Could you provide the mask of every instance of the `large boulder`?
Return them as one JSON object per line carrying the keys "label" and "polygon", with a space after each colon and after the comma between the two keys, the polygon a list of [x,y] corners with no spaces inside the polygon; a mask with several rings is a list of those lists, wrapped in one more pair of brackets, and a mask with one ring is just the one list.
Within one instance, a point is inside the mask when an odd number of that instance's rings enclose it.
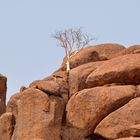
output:
{"label": "large boulder", "polygon": [[18,105],[20,101],[21,96],[22,98],[22,93],[18,92],[20,93],[17,93],[12,96],[11,97],[7,104],[6,108],[6,112],[11,112],[15,117],[16,118],[17,118],[18,112]]}
{"label": "large boulder", "polygon": [[6,108],[6,98],[7,84],[7,78],[4,76],[0,74],[0,115],[5,112]]}
{"label": "large boulder", "polygon": [[4,101],[0,100],[0,114],[1,116],[4,112],[5,114],[6,109],[6,105]]}
{"label": "large boulder", "polygon": [[140,94],[140,85],[137,85],[136,88],[138,94]]}
{"label": "large boulder", "polygon": [[[66,71],[66,56],[64,59],[62,66],[48,77],[32,82],[27,88],[23,86],[21,87],[19,92],[12,96],[7,104],[6,113],[2,114],[0,118],[0,140],[63,140],[97,140],[114,139],[131,140],[140,139],[140,65],[140,45],[136,45],[126,48],[118,44],[99,44],[101,45],[90,46],[71,53],[70,60],[70,65],[71,69],[68,74]],[[0,113],[5,111],[6,85],[6,78],[0,74]]]}
{"label": "large boulder", "polygon": [[116,140],[140,140],[140,137],[125,137],[127,138],[123,138],[115,139]]}
{"label": "large boulder", "polygon": [[58,84],[58,83],[55,82],[55,78],[54,80],[44,81],[46,80],[37,80],[32,83],[31,83],[29,87],[34,88],[36,88],[42,91],[47,93],[48,94],[57,95],[61,95],[60,88]]}
{"label": "large boulder", "polygon": [[123,50],[118,54],[122,55],[131,54],[140,53],[140,45],[135,45],[131,46]]}
{"label": "large boulder", "polygon": [[53,96],[49,96],[43,92],[37,89],[33,88],[29,88],[23,92],[21,97],[18,101],[18,112],[16,118],[15,117],[16,123],[13,135],[12,136],[12,140],[21,140],[40,139],[47,139],[52,140],[56,139],[58,140],[60,139],[61,131],[61,126],[63,113],[64,107],[64,103],[62,98]]}
{"label": "large boulder", "polygon": [[86,83],[85,83],[87,78],[90,73],[97,69],[100,65],[104,63],[104,61],[99,61],[97,62],[92,62],[84,64],[75,68],[70,71],[69,76],[69,83],[70,95],[72,95],[78,91],[82,90],[82,89],[86,88]]}
{"label": "large boulder", "polygon": [[[125,128],[129,128],[133,125],[135,125],[140,124],[140,97],[133,99],[128,103],[122,107],[115,111],[109,115],[104,119],[100,122],[100,124],[96,127],[95,132],[95,133],[104,137],[108,139],[112,139],[119,138],[123,137],[124,134],[121,132],[125,132],[123,131],[127,129]],[[127,135],[125,135],[126,137],[127,137]],[[128,134],[128,138],[129,136]]]}
{"label": "large boulder", "polygon": [[137,95],[136,94],[135,86],[127,85],[129,86],[122,86],[102,87],[97,87],[89,89],[85,89],[72,96],[69,101],[66,108],[67,112],[67,124],[74,127],[83,129],[87,131],[88,133],[86,134],[92,134],[95,128],[100,122],[103,118],[104,118],[109,114],[119,108],[125,104]]}
{"label": "large boulder", "polygon": [[140,83],[140,54],[128,54],[130,55],[119,56],[121,57],[114,58],[105,62],[88,76],[86,82],[88,87],[102,86],[102,85],[114,83],[125,84],[136,84]]}
{"label": "large boulder", "polygon": [[66,104],[68,100],[68,91],[69,93],[68,87],[69,89],[68,85],[68,81],[67,77],[68,77],[66,72],[64,71],[59,70],[55,72],[52,75],[41,80],[37,80],[33,82],[28,86],[31,88],[35,88],[40,90],[46,93],[46,94],[58,96],[64,97],[63,98]]}
{"label": "large boulder", "polygon": [[[80,50],[75,54],[72,55],[70,61],[70,67],[73,68],[74,68],[80,65],[90,62],[105,60],[110,59],[116,56],[116,54],[125,49],[125,47],[121,45],[117,44],[101,44],[99,45],[91,46],[84,48]],[[66,58],[64,58],[63,62],[62,67],[66,67]]]}
{"label": "large boulder", "polygon": [[15,121],[13,116],[12,113],[9,112],[4,114],[0,117],[0,140],[11,140],[12,135],[14,130]]}
{"label": "large boulder", "polygon": [[86,139],[85,135],[86,133],[84,130],[74,127],[63,126],[62,129],[62,140],[89,140],[91,139]]}
{"label": "large boulder", "polygon": [[139,137],[138,136],[140,137],[140,124],[136,124],[138,125],[134,125],[124,128],[124,130],[119,133],[118,136],[119,137],[124,137],[135,136]]}

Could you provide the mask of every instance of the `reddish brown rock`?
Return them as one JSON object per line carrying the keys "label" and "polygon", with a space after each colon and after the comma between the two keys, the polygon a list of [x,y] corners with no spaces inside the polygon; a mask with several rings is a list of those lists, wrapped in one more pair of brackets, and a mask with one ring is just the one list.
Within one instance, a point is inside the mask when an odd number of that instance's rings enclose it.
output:
{"label": "reddish brown rock", "polygon": [[69,101],[67,105],[67,124],[74,127],[84,129],[88,131],[88,133],[93,133],[93,131],[100,121],[110,113],[127,103],[130,100],[135,97],[135,87],[130,85],[131,86],[121,86],[103,87],[99,87],[88,89],[83,90],[72,96]]}
{"label": "reddish brown rock", "polygon": [[[99,44],[101,45],[90,46],[82,49],[77,53],[71,57],[70,64],[71,68],[77,67],[78,66],[89,62],[98,61],[110,59],[116,56],[116,54],[125,49],[125,47],[121,45],[117,44]],[[62,65],[64,67],[66,67],[65,63],[66,63],[65,57]]]}
{"label": "reddish brown rock", "polygon": [[7,112],[11,112],[16,118],[18,114],[18,105],[20,101],[21,96],[22,98],[22,93],[17,93],[12,96],[11,97],[7,104],[6,111]]}
{"label": "reddish brown rock", "polygon": [[2,115],[6,110],[6,105],[4,101],[0,100],[0,115]]}
{"label": "reddish brown rock", "polygon": [[60,95],[67,92],[68,89],[67,84],[67,76],[66,72],[62,71],[56,71],[58,72],[54,72],[52,76],[47,77],[42,80],[37,80],[31,83],[29,87],[37,88],[49,94],[58,95]]}
{"label": "reddish brown rock", "polygon": [[43,80],[39,80],[35,81],[32,83],[31,84],[29,87],[34,88],[36,88],[49,94],[56,95],[61,95],[60,89],[59,85],[55,82],[55,78],[54,80],[48,81]]}
{"label": "reddish brown rock", "polygon": [[61,96],[62,96],[66,104],[68,102],[69,94],[68,96],[69,92],[69,86],[68,77],[68,73],[65,71],[57,70],[59,71],[54,72],[52,75],[55,79],[58,84],[59,84]]}
{"label": "reddish brown rock", "polygon": [[[55,71],[52,75],[54,78],[58,78],[59,79],[60,78],[66,81],[67,81],[67,72],[65,71],[63,71],[59,69],[60,70]],[[44,80],[45,80],[45,79],[44,78]]]}
{"label": "reddish brown rock", "polygon": [[126,137],[128,138],[124,138],[114,139],[117,140],[140,140],[140,137]]}
{"label": "reddish brown rock", "polygon": [[22,92],[27,89],[25,86],[21,86],[20,88],[20,92]]}
{"label": "reddish brown rock", "polygon": [[129,84],[136,84],[140,83],[140,54],[128,54],[130,55],[126,55],[115,58],[112,59],[107,61],[99,67],[89,75],[86,82],[88,87],[92,87],[99,86],[112,83]]}
{"label": "reddish brown rock", "polygon": [[119,133],[118,136],[119,137],[124,137],[135,136],[139,137],[138,136],[140,137],[140,124],[136,125],[135,125],[124,128],[124,130]]}
{"label": "reddish brown rock", "polygon": [[136,49],[138,50],[134,50],[134,53],[140,53],[140,49]]}
{"label": "reddish brown rock", "polygon": [[89,139],[84,138],[86,137],[86,135],[85,131],[81,130],[83,129],[78,129],[78,128],[64,126],[63,128],[62,126],[62,140],[91,140]]}
{"label": "reddish brown rock", "polygon": [[[63,67],[54,72],[52,75],[41,80],[34,81],[28,88],[24,87],[20,87],[20,92],[12,96],[7,105],[6,113],[0,117],[0,140],[67,140],[92,140],[90,139],[101,140],[119,138],[126,140],[140,139],[140,84],[140,46],[138,45],[133,46],[126,49],[122,45],[114,44],[102,44],[81,49],[78,53],[74,52],[71,56],[71,68],[69,75],[67,75],[65,62],[63,62]],[[6,88],[1,88],[2,87],[6,87],[6,79],[2,80],[3,76],[0,76],[0,97],[1,100],[0,105],[0,112],[5,112],[5,102]],[[70,99],[68,94],[72,95]],[[3,84],[2,86],[1,80]]]}
{"label": "reddish brown rock", "polygon": [[18,113],[16,119],[16,123],[14,131],[12,138],[12,140],[22,140],[41,139],[58,140],[60,139],[60,135],[63,111],[64,105],[63,100],[59,97],[51,96],[49,97],[48,95],[41,91],[37,89],[31,88],[30,90],[30,88],[22,92],[22,96],[18,101]]}
{"label": "reddish brown rock", "polygon": [[137,88],[137,93],[140,94],[140,85],[137,85],[136,90]]}
{"label": "reddish brown rock", "polygon": [[47,77],[41,80],[37,80],[33,82],[29,85],[29,87],[34,88],[36,88],[46,93],[51,95],[62,96],[66,104],[68,100],[68,88],[67,73],[64,71],[59,70],[55,72],[52,75],[52,76]]}
{"label": "reddish brown rock", "polygon": [[130,46],[130,47],[125,49],[120,52],[121,55],[132,54],[136,53],[140,53],[140,45],[132,45],[134,46]]}
{"label": "reddish brown rock", "polygon": [[6,96],[7,84],[6,86],[7,82],[7,78],[4,76],[0,74],[0,115],[5,112],[6,108]]}
{"label": "reddish brown rock", "polygon": [[0,74],[0,98],[1,100],[5,100],[6,98],[6,93],[7,87],[6,82],[7,84],[7,78],[4,76]]}
{"label": "reddish brown rock", "polygon": [[7,113],[3,114],[0,118],[0,140],[11,140],[11,139],[13,133],[14,127],[14,122],[15,124],[14,119],[12,113]]}
{"label": "reddish brown rock", "polygon": [[69,78],[70,94],[71,95],[72,95],[78,91],[82,90],[82,89],[86,88],[86,82],[85,84],[87,76],[92,72],[99,66],[105,62],[103,61],[99,61],[97,62],[92,62],[84,64],[75,68],[70,71]]}
{"label": "reddish brown rock", "polygon": [[128,103],[122,107],[115,111],[109,115],[104,119],[102,120],[95,130],[95,133],[104,137],[108,139],[113,139],[121,137],[121,132],[122,132],[133,125],[135,125],[140,124],[140,97],[133,99]]}

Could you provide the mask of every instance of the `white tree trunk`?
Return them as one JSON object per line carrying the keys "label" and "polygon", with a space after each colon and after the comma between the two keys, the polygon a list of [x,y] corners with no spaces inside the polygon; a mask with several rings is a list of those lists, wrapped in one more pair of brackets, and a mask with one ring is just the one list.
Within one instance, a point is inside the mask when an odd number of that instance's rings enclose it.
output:
{"label": "white tree trunk", "polygon": [[66,64],[67,70],[67,74],[70,70],[70,55],[68,49],[66,55],[67,56],[67,60]]}
{"label": "white tree trunk", "polygon": [[70,53],[68,49],[69,48],[65,48],[66,58],[67,56],[66,65],[66,70],[68,74],[70,70]]}
{"label": "white tree trunk", "polygon": [[68,73],[70,70],[70,63],[68,58],[67,60],[66,65],[66,69]]}

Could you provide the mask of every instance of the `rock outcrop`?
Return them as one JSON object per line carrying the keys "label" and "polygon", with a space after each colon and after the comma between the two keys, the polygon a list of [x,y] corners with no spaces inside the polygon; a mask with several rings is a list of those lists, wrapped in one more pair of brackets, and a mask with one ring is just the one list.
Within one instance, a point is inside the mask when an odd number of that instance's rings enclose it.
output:
{"label": "rock outcrop", "polygon": [[0,117],[6,110],[6,98],[7,84],[7,78],[4,76],[0,74]]}
{"label": "rock outcrop", "polygon": [[107,84],[115,83],[124,84],[139,84],[140,82],[140,54],[128,54],[130,55],[126,55],[118,57],[115,58],[107,61],[90,74],[87,78],[87,80],[86,82],[88,87],[101,86]]}
{"label": "rock outcrop", "polygon": [[7,103],[6,112],[0,118],[0,140],[111,140],[115,139],[122,140],[136,140],[140,139],[140,66],[140,49],[139,45],[135,45],[128,48],[118,44],[103,44],[99,45],[91,46],[82,49],[73,55],[70,60],[71,68],[69,75],[66,71],[65,58],[61,67],[50,76],[42,79],[34,81],[27,87],[21,87],[19,92],[13,95]]}
{"label": "rock outcrop", "polygon": [[[122,51],[125,50],[125,47],[121,45],[117,44],[99,44],[101,45],[90,46],[83,49],[79,50],[79,52],[78,52],[72,56],[70,61],[71,65],[71,66],[69,67],[74,68],[83,64],[90,62],[97,61],[101,61],[110,59],[114,57]],[[63,69],[67,68],[66,67],[66,64],[65,59],[67,58],[64,58],[62,65],[64,67]]]}
{"label": "rock outcrop", "polygon": [[108,115],[115,110],[116,110],[121,107],[127,103],[132,99],[136,97],[136,91],[134,86],[126,85],[128,86],[120,86],[102,87],[98,87],[87,89],[85,89],[79,92],[75,95],[71,97],[68,103],[67,108],[67,121],[69,125],[74,126],[78,128],[84,129],[86,131],[90,134],[96,127],[100,122],[100,121]]}
{"label": "rock outcrop", "polygon": [[[139,108],[140,102],[140,97],[138,98],[132,99],[130,102],[125,105],[114,112],[113,112],[110,114],[105,118],[101,121],[95,130],[95,133],[101,135],[106,138],[109,139],[114,139],[120,137],[120,138],[125,136],[126,137],[130,135],[128,133],[126,136],[126,130],[134,125],[136,125],[140,124],[140,106]],[[131,134],[131,136],[140,136],[140,134],[134,133],[135,134]]]}

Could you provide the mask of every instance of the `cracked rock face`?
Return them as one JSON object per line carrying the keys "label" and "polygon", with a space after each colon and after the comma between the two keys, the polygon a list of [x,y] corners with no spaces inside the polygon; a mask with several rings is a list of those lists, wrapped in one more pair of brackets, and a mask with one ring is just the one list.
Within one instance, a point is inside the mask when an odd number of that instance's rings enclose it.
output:
{"label": "cracked rock face", "polygon": [[[118,44],[101,44],[99,45],[91,46],[82,49],[71,57],[70,63],[71,67],[69,74],[66,72],[65,57],[61,67],[50,76],[39,80],[33,81],[27,88],[21,87],[20,91],[11,97],[7,104],[6,113],[3,113],[0,118],[0,140],[106,140],[110,139],[131,140],[140,139],[140,72],[140,49],[139,45],[135,45],[128,48]],[[0,96],[5,104],[5,95],[6,89],[3,82],[3,88],[0,87]],[[0,78],[0,86],[2,85]]]}
{"label": "cracked rock face", "polygon": [[139,84],[140,82],[140,54],[128,54],[123,56],[117,57],[107,61],[99,67],[89,75],[86,82],[88,87],[98,86],[102,86],[102,85],[114,83],[125,84]]}
{"label": "cracked rock face", "polygon": [[72,96],[67,105],[67,121],[70,125],[75,126],[75,127],[84,129],[90,133],[94,130],[99,122],[108,115],[115,110],[116,110],[121,107],[127,103],[132,99],[135,98],[135,94],[137,91],[135,90],[135,86],[127,85],[125,86],[120,86],[102,87],[98,87],[87,89],[85,89],[77,93],[76,95]]}
{"label": "cracked rock face", "polygon": [[[113,112],[110,114],[105,118],[101,121],[95,130],[95,133],[103,136],[109,139],[121,137],[125,137],[129,136],[129,134],[125,135],[125,129],[134,126],[132,125],[136,125],[140,124],[140,106],[139,108],[140,102],[140,97],[136,98],[135,98],[130,101],[125,105],[114,112]],[[135,134],[130,135],[131,136],[137,136],[137,131],[133,133]]]}

